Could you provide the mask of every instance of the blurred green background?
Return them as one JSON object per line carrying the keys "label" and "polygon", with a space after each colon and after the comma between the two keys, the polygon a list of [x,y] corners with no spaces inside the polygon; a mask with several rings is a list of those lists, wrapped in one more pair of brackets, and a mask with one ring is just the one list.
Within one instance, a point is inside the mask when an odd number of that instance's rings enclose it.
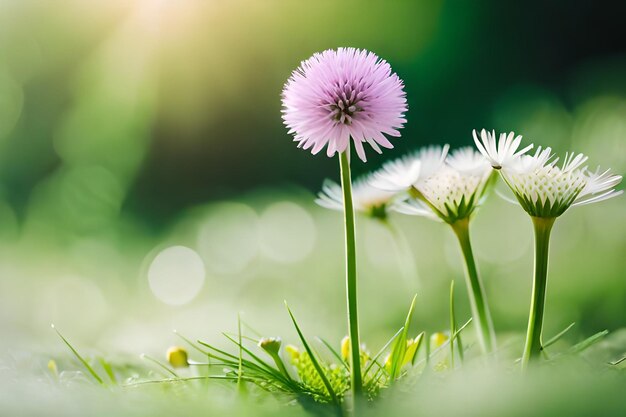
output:
{"label": "blurred green background", "polygon": [[[287,298],[307,332],[339,341],[345,332],[341,215],[314,206],[314,195],[324,178],[337,178],[339,162],[321,155],[314,157],[294,146],[280,119],[280,92],[291,71],[315,51],[346,45],[370,49],[386,59],[405,82],[409,104],[408,123],[394,149],[354,164],[355,174],[374,170],[385,160],[429,143],[471,144],[471,129],[484,127],[520,133],[530,142],[589,154],[591,164],[626,172],[626,37],[623,2],[552,1],[548,2],[355,1],[111,0],[106,2],[1,0],[0,5],[0,313],[1,347],[12,353],[30,351],[40,354],[63,349],[48,326],[52,321],[86,349],[135,355],[145,351],[159,355],[175,340],[172,329],[210,340],[235,327],[237,311],[258,330],[296,340],[281,303]],[[377,347],[400,326],[413,291],[419,294],[415,328],[436,331],[447,327],[447,293],[451,278],[462,284],[462,266],[454,238],[444,226],[422,219],[392,216],[392,223],[403,231],[412,253],[399,258],[391,233],[372,219],[358,218],[360,290],[364,340]],[[616,330],[626,324],[626,201],[621,197],[605,203],[571,210],[556,224],[552,246],[546,332],[554,334],[574,320],[579,324],[568,337],[572,342],[603,329]],[[532,270],[531,225],[525,213],[494,195],[477,215],[472,233],[500,338],[520,345],[526,322]],[[470,316],[463,285],[457,285],[460,317]],[[417,277],[403,277],[408,264],[417,269]]]}

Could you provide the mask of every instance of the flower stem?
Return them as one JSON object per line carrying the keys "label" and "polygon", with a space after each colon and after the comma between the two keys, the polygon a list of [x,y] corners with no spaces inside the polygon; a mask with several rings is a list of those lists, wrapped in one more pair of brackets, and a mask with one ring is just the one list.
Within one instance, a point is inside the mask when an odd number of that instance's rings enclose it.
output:
{"label": "flower stem", "polygon": [[555,220],[555,218],[546,218],[532,217],[534,227],[535,241],[534,276],[526,341],[522,359],[522,369],[526,369],[530,360],[536,358],[541,354],[542,348],[542,330],[547,280],[548,257],[550,233]]}
{"label": "flower stem", "polygon": [[464,257],[466,269],[466,285],[467,283],[472,314],[480,345],[485,354],[492,352],[495,348],[495,336],[494,329],[484,289],[478,273],[471,245],[469,231],[469,218],[463,218],[451,224],[453,230],[457,237]]}
{"label": "flower stem", "polygon": [[348,156],[349,148],[344,152],[340,153],[341,182],[343,193],[345,229],[346,255],[346,273],[347,305],[349,328],[351,367],[351,390],[356,403],[362,391],[362,381],[360,359],[360,345],[358,319],[357,296],[356,255],[355,228],[355,217],[352,196],[351,184],[350,165]]}

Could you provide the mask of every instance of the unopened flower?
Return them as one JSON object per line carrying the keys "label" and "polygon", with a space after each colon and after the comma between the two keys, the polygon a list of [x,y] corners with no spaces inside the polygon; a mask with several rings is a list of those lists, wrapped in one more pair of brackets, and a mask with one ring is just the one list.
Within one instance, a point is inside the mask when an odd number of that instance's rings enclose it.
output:
{"label": "unopened flower", "polygon": [[[409,337],[406,341],[406,348],[401,362],[400,367],[403,367],[410,363],[413,363],[418,350],[421,345],[423,338],[424,334],[422,333],[413,339]],[[390,372],[393,365],[392,360],[393,356],[390,352],[385,358],[384,366],[387,371]]]}
{"label": "unopened flower", "polygon": [[58,377],[59,373],[58,374],[58,369],[56,361],[54,359],[50,359],[48,362],[47,366],[49,371],[54,377]]}
{"label": "unopened flower", "polygon": [[189,366],[188,360],[188,356],[187,352],[183,347],[177,346],[173,346],[168,349],[166,354],[167,360],[172,366],[176,368],[185,367]]}
{"label": "unopened flower", "polygon": [[309,149],[314,155],[326,146],[328,156],[333,156],[337,152],[345,152],[352,138],[358,157],[365,162],[366,158],[363,143],[367,143],[377,152],[381,152],[380,147],[389,148],[394,147],[386,136],[400,136],[399,130],[406,122],[404,116],[407,106],[403,83],[387,62],[371,52],[353,48],[339,48],[318,53],[302,63],[293,73],[283,89],[282,98],[284,122],[300,148]]}
{"label": "unopened flower", "polygon": [[[259,340],[258,345],[260,347],[270,356],[271,356],[274,362],[282,374],[289,378],[289,373],[282,359],[279,354],[282,341],[279,337],[264,337]],[[295,360],[292,355],[292,362]]]}
{"label": "unopened flower", "polygon": [[[396,194],[392,192],[381,190],[371,185],[370,181],[370,176],[366,176],[355,181],[352,188],[353,202],[355,210],[376,218],[385,219],[387,215],[387,209]],[[322,189],[315,202],[319,205],[326,208],[340,211],[343,210],[343,193],[340,185],[330,180],[326,180],[323,184]]]}
{"label": "unopened flower", "polygon": [[276,355],[279,351],[281,346],[282,340],[278,337],[264,337],[259,340],[258,345],[260,347],[271,355]]}
{"label": "unopened flower", "polygon": [[289,356],[292,362],[297,361],[300,357],[301,353],[299,349],[296,346],[292,345],[286,345],[285,350]]}
{"label": "unopened flower", "polygon": [[440,332],[436,332],[431,335],[430,342],[433,348],[437,348],[441,347],[444,343],[448,341],[449,337],[444,333]]}
{"label": "unopened flower", "polygon": [[392,209],[405,214],[425,216],[431,218],[440,219],[451,224],[460,219],[468,218],[478,206],[488,186],[491,172],[491,167],[479,153],[469,148],[462,148],[453,152],[439,168],[413,186],[411,193],[414,198],[395,204]]}
{"label": "unopened flower", "polygon": [[[350,361],[351,348],[349,336],[345,336],[341,342],[341,356],[346,362]],[[370,355],[365,344],[362,343],[359,350],[360,354],[361,363],[365,363],[370,359]]]}
{"label": "unopened flower", "polygon": [[341,344],[341,355],[345,362],[349,361],[350,355],[350,339],[347,335],[342,339]]}

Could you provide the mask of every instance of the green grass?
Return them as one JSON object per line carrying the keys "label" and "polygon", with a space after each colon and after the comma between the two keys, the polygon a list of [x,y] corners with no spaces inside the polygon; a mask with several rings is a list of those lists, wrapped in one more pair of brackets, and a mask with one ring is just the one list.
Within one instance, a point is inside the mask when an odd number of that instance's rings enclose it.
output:
{"label": "green grass", "polygon": [[[129,240],[132,250],[118,262],[106,262],[98,250],[71,257],[78,247],[17,247],[1,252],[2,265],[12,271],[12,280],[1,280],[0,308],[12,314],[2,316],[0,414],[5,415],[129,415],[279,415],[292,416],[329,413],[332,401],[311,361],[307,386],[283,350],[282,357],[290,377],[285,376],[257,343],[262,336],[281,336],[284,346],[295,344],[302,354],[307,351],[281,301],[286,297],[297,314],[297,323],[314,357],[340,399],[345,386],[331,379],[330,368],[342,376],[347,370],[340,343],[345,334],[341,255],[341,242],[336,233],[340,217],[312,206],[308,197],[284,196],[307,210],[318,226],[317,243],[308,258],[298,263],[277,265],[259,256],[245,271],[234,275],[215,274],[210,267],[205,289],[188,305],[173,307],[162,304],[148,291],[140,266],[148,249],[163,241],[185,242],[193,248],[193,233],[205,217],[189,218],[174,226],[168,236],[142,242]],[[624,209],[621,201],[570,213],[554,230],[555,247],[551,257],[543,364],[520,379],[519,366],[529,298],[532,256],[530,245],[519,247],[530,238],[530,226],[515,208],[493,198],[475,219],[475,251],[490,299],[498,338],[498,352],[485,363],[479,352],[464,286],[449,287],[463,277],[453,237],[437,226],[426,221],[396,217],[390,219],[406,237],[420,275],[412,282],[404,282],[385,228],[363,218],[357,218],[357,236],[361,236],[360,293],[362,342],[366,342],[369,360],[362,368],[376,401],[363,410],[364,415],[476,415],[589,415],[624,415],[621,393],[626,386],[626,330],[622,330],[626,287],[621,277],[626,265],[620,249],[626,241],[623,223],[611,221]],[[192,365],[188,368],[171,368],[164,358],[167,348],[178,343],[188,348]],[[408,338],[419,338],[417,354],[403,367],[397,368]],[[431,345],[430,336],[443,331],[449,338],[440,346]],[[241,199],[259,213],[264,209],[263,199]],[[496,245],[490,236],[494,224],[506,225]],[[407,316],[407,291],[418,294]],[[64,340],[49,328],[50,320],[62,328]],[[517,258],[498,259],[517,249]],[[99,249],[117,245],[101,240]],[[390,353],[396,365],[385,368]],[[81,274],[68,279],[67,270]],[[52,358],[57,371],[47,369]],[[181,330],[172,337],[171,328]]]}

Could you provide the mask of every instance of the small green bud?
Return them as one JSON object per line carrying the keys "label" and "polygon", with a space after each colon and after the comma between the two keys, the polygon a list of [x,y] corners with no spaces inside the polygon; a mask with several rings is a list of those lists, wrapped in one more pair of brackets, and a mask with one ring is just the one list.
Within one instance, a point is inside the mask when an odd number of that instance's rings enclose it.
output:
{"label": "small green bud", "polygon": [[278,355],[282,342],[279,337],[264,337],[259,340],[258,346],[260,347],[272,356]]}
{"label": "small green bud", "polygon": [[188,356],[187,352],[183,347],[177,346],[173,346],[168,349],[166,354],[168,362],[175,368],[189,367]]}

